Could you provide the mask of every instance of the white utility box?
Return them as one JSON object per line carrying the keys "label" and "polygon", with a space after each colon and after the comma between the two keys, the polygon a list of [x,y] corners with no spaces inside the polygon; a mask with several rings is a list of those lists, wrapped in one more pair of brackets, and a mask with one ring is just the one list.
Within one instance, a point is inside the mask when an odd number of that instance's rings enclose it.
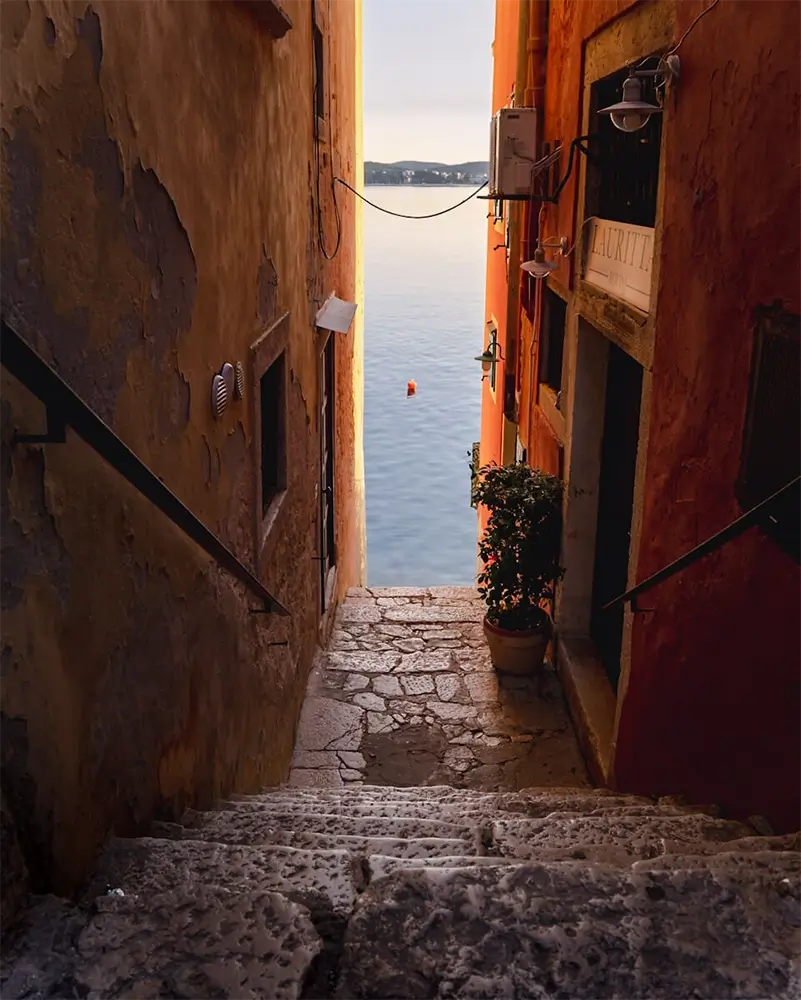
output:
{"label": "white utility box", "polygon": [[509,197],[532,195],[532,168],[537,159],[537,110],[533,108],[505,108],[498,111],[491,120],[489,171],[489,197],[501,199]]}

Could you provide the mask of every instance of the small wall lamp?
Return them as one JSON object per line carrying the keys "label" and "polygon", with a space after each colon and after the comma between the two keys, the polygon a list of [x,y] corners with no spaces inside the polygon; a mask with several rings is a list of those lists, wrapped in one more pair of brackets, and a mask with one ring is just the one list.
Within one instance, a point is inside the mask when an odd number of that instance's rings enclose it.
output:
{"label": "small wall lamp", "polygon": [[561,256],[568,256],[568,237],[560,237],[557,242],[549,241],[538,242],[532,260],[522,263],[520,268],[536,279],[543,279],[550,273],[558,268],[558,262],[546,260],[545,249],[556,249]]}
{"label": "small wall lamp", "polygon": [[609,116],[614,126],[621,131],[630,133],[642,129],[653,114],[662,113],[663,108],[659,105],[654,105],[642,100],[642,87],[641,78],[652,77],[656,80],[657,91],[673,79],[678,79],[680,75],[680,61],[678,55],[674,53],[660,58],[657,67],[651,70],[633,69],[623,84],[622,101],[599,110],[598,114]]}
{"label": "small wall lamp", "polygon": [[494,328],[490,334],[489,342],[486,349],[478,356],[473,360],[480,361],[483,373],[482,380],[492,371],[499,360],[505,361],[497,341],[497,332]]}

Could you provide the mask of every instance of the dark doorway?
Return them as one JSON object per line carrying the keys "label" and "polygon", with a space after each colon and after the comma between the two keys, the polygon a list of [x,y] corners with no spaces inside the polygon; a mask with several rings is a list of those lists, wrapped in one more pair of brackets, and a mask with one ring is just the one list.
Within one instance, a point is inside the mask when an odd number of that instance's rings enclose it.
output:
{"label": "dark doorway", "polygon": [[601,611],[602,606],[626,591],[630,545],[642,383],[642,367],[616,345],[609,344],[598,502],[598,509],[590,632],[611,685],[616,691],[619,679],[624,611],[622,606],[610,611]]}
{"label": "dark doorway", "polygon": [[335,559],[334,532],[334,352],[335,338],[333,334],[329,334],[321,359],[321,407],[320,414],[321,458],[321,611],[325,612],[330,602],[329,591],[333,589],[330,585]]}

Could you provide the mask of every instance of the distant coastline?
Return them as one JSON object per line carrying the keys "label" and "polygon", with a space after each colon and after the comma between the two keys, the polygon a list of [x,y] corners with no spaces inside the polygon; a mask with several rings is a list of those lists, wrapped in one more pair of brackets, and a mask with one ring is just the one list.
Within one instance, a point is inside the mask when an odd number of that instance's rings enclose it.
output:
{"label": "distant coastline", "polygon": [[413,185],[417,186],[464,185],[479,185],[488,179],[488,163],[484,161],[474,161],[457,164],[447,164],[424,161],[400,161],[393,163],[381,163],[367,160],[364,165],[364,185],[388,186]]}

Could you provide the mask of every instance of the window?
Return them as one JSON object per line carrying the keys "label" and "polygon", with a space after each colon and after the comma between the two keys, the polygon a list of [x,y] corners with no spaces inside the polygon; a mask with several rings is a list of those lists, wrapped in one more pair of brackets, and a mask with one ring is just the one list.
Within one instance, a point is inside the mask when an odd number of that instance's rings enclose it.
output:
{"label": "window", "polygon": [[[588,168],[587,214],[609,220],[647,227],[655,227],[657,193],[660,157],[662,114],[653,114],[643,129],[626,134],[615,127],[608,116],[599,116],[596,111],[620,101],[623,83],[629,74],[625,69],[593,84],[591,91],[590,117],[592,134],[599,138],[589,145],[595,155]],[[642,100],[652,104],[657,104],[653,78],[642,78]]]}
{"label": "window", "polygon": [[324,67],[324,40],[322,31],[315,22],[313,29],[313,36],[315,79],[315,88],[314,99],[315,113],[318,119],[325,120],[325,90]]}
{"label": "window", "polygon": [[272,37],[277,39],[283,37],[292,27],[292,22],[277,0],[238,0],[241,6],[248,10]]}
{"label": "window", "polygon": [[263,374],[260,380],[261,481],[261,500],[262,516],[266,515],[272,502],[286,487],[286,437],[285,414],[286,391],[285,384],[286,373],[285,354],[283,351]]}
{"label": "window", "polygon": [[566,318],[566,303],[554,292],[546,286],[543,290],[543,300],[539,365],[539,383],[547,385],[555,394],[561,391]]}
{"label": "window", "polygon": [[[752,361],[751,381],[737,493],[742,509],[747,510],[764,500],[797,477],[800,471],[801,440],[798,416],[801,397],[801,317],[783,309],[781,300],[772,305],[759,307],[755,316],[755,337]],[[799,559],[799,493],[795,490],[785,494],[783,503],[774,507],[761,526],[784,551]]]}

